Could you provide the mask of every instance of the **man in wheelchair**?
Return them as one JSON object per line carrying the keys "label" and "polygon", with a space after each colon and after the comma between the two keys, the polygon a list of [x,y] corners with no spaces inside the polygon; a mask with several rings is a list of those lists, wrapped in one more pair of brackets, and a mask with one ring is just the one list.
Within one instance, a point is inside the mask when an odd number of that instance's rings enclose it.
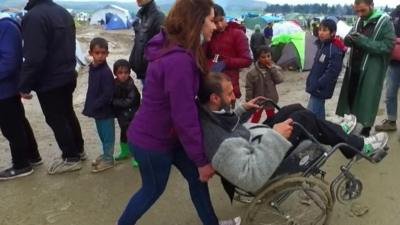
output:
{"label": "man in wheelchair", "polygon": [[[272,118],[267,119],[267,125],[246,123],[251,111],[260,107],[256,104],[260,97],[244,103],[232,110],[231,103],[235,100],[232,84],[229,78],[222,73],[210,73],[202,81],[199,93],[199,110],[204,139],[206,153],[216,171],[232,184],[250,193],[255,193],[269,180],[286,155],[308,137],[297,126],[293,126],[293,122],[299,123],[322,144],[333,146],[340,143],[346,143],[371,157],[383,150],[387,143],[389,136],[385,133],[379,133],[365,138],[350,134],[356,123],[352,116],[348,118],[340,125],[316,118],[314,114],[298,104],[284,107]],[[355,156],[354,152],[343,149],[342,153],[349,158]]]}

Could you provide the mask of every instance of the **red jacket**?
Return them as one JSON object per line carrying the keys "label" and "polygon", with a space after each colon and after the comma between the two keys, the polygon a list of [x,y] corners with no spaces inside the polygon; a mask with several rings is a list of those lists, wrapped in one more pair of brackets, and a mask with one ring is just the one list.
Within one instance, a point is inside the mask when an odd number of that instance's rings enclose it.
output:
{"label": "red jacket", "polygon": [[215,32],[210,42],[206,46],[208,62],[209,67],[211,67],[213,63],[214,56],[219,53],[219,61],[223,61],[226,66],[223,72],[227,74],[232,80],[234,91],[236,98],[240,98],[241,96],[239,84],[239,71],[241,68],[245,68],[251,65],[251,60],[248,40],[246,35],[243,31],[240,25],[234,22],[229,22],[227,27],[224,32]]}

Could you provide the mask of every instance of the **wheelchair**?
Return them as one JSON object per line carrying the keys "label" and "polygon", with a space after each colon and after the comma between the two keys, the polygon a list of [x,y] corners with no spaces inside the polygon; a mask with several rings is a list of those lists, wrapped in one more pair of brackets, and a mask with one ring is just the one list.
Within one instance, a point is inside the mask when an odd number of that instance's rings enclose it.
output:
{"label": "wheelchair", "polygon": [[[321,225],[328,224],[335,202],[345,203],[360,198],[363,188],[361,180],[355,177],[350,171],[355,162],[363,158],[372,163],[376,163],[382,160],[386,156],[389,149],[387,146],[372,157],[370,157],[351,146],[345,143],[340,143],[333,147],[323,145],[310,133],[300,124],[295,122],[293,125],[299,127],[306,135],[308,139],[302,142],[291,152],[287,155],[270,179],[267,182],[257,193],[249,193],[236,187],[234,200],[249,204],[248,208],[243,217],[243,223],[246,225]],[[340,148],[346,148],[347,151],[353,151],[356,155],[346,164],[340,167],[340,173],[330,182],[325,179],[326,172],[321,169],[325,162]],[[278,111],[280,107],[268,99],[259,105],[268,106],[273,105]]]}

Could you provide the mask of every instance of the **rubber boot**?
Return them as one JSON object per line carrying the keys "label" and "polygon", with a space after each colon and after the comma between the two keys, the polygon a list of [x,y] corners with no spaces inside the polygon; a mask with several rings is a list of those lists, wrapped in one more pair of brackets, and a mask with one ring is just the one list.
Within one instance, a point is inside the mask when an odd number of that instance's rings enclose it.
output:
{"label": "rubber boot", "polygon": [[133,158],[132,157],[131,162],[132,167],[137,168],[139,165],[137,161]]}
{"label": "rubber boot", "polygon": [[127,143],[120,143],[120,151],[118,155],[114,156],[114,159],[117,161],[125,159],[129,157],[130,155],[129,147]]}

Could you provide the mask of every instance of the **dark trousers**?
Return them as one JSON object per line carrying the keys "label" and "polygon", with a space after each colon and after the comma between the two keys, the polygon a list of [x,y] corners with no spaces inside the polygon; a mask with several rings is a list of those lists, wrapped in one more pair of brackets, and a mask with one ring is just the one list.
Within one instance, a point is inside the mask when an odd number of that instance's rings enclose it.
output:
{"label": "dark trousers", "polygon": [[84,143],[80,125],[73,108],[73,92],[76,86],[76,81],[69,84],[46,92],[41,92],[37,93],[39,101],[47,123],[53,131],[58,145],[62,152],[62,158],[72,160],[72,161],[80,159],[79,155],[84,149],[83,147]]}
{"label": "dark trousers", "polygon": [[120,143],[125,143],[129,142],[127,140],[127,132],[130,122],[128,121],[124,118],[117,118],[118,123],[120,128]]}
{"label": "dark trousers", "polygon": [[26,120],[24,109],[19,96],[15,96],[10,98],[0,100],[0,127],[1,131],[5,137],[9,142],[11,153],[13,165],[14,169],[20,169],[31,166],[29,161],[39,159],[40,155],[38,151],[38,147],[31,127],[27,119]]}
{"label": "dark trousers", "polygon": [[[273,119],[268,125],[271,127],[276,124],[284,121],[290,118],[294,121],[304,126],[306,130],[312,134],[317,140],[323,144],[334,146],[340,143],[346,143],[355,148],[360,150],[364,147],[364,142],[363,138],[354,135],[350,135],[346,134],[340,126],[331,122],[322,119],[318,119],[311,111],[307,110],[299,104],[295,104],[293,105],[285,106],[277,113]],[[289,139],[293,146],[297,146],[300,142],[308,138],[304,132],[298,126],[294,126],[292,134]],[[341,150],[345,157],[349,158],[354,157],[355,153],[350,150],[346,149]]]}
{"label": "dark trousers", "polygon": [[[142,180],[142,186],[139,191],[133,195],[120,218],[119,217],[118,225],[134,225],[145,212],[154,204],[164,191],[168,181],[172,164],[176,167],[185,178],[188,183],[191,197],[193,203],[201,220],[203,225],[218,225],[218,220],[216,216],[211,202],[207,183],[203,183],[199,180],[199,176],[197,168],[193,162],[188,158],[182,147],[166,152],[157,152],[153,150],[141,148],[137,146],[130,146],[133,154],[138,163]],[[175,206],[179,206],[179,202],[174,202]]]}

